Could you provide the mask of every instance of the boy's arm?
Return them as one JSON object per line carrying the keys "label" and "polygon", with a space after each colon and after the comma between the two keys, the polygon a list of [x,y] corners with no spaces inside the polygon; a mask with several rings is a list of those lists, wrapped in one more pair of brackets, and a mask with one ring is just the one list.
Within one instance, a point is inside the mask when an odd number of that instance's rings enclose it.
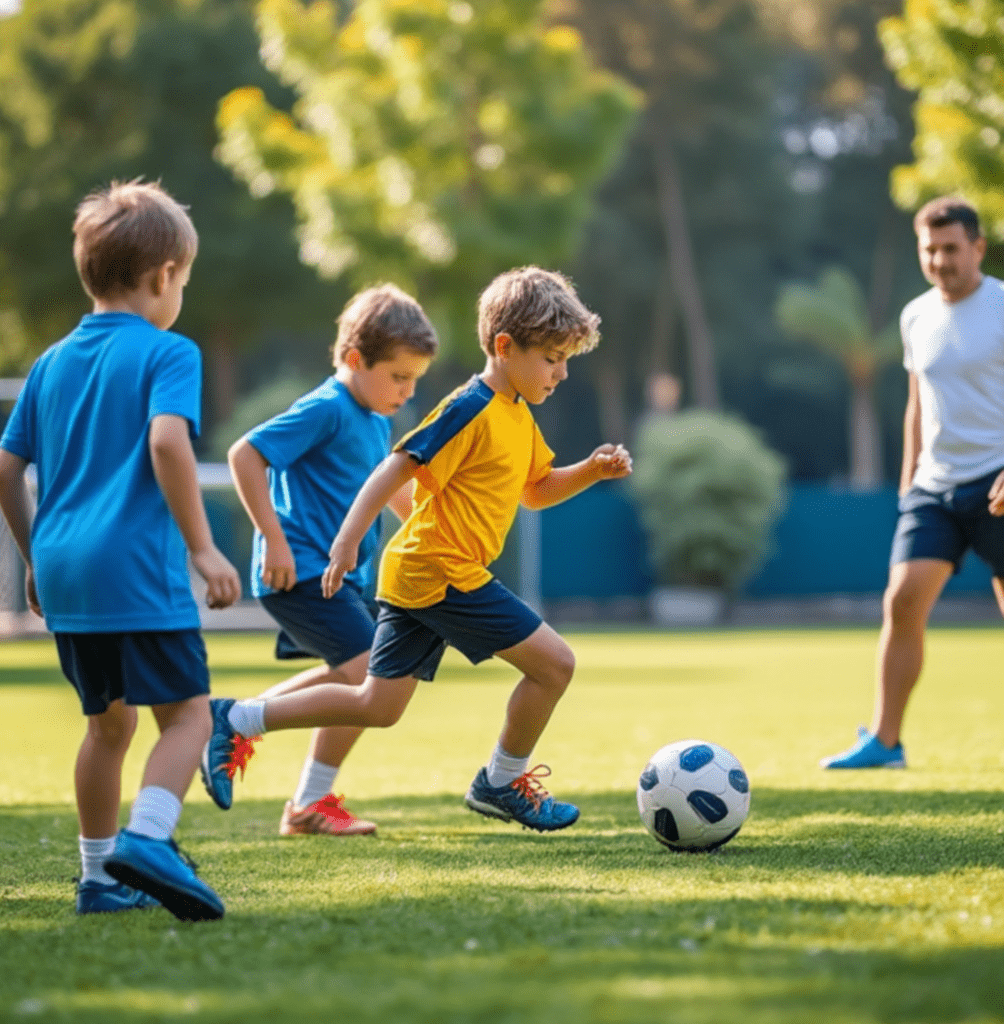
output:
{"label": "boy's arm", "polygon": [[409,480],[406,484],[397,491],[389,500],[387,504],[388,506],[402,522],[409,517],[412,511],[415,487],[414,480]]}
{"label": "boy's arm", "polygon": [[253,524],[265,539],[265,557],[262,569],[262,581],[271,589],[289,591],[297,582],[295,560],[271,500],[266,472],[269,464],[264,457],[246,438],[242,438],[229,448],[228,459],[238,495]]}
{"label": "boy's arm", "polygon": [[224,608],[234,603],[241,591],[239,577],[235,569],[215,546],[206,516],[197,477],[197,466],[189,435],[187,419],[173,414],[159,414],[151,420],[148,443],[155,477],[182,535],[195,567],[208,584],[207,601],[210,608]]}
{"label": "boy's arm", "polygon": [[393,452],[374,470],[355,498],[331,546],[329,564],[322,578],[322,591],[325,597],[331,597],[340,587],[344,576],[356,567],[359,545],[378,514],[394,495],[413,479],[419,468],[419,463],[404,452]]}
{"label": "boy's arm", "polygon": [[5,449],[0,449],[0,510],[5,518],[26,566],[26,594],[29,606],[36,615],[42,615],[35,587],[30,549],[30,537],[32,514],[32,503],[25,480],[27,461]]}
{"label": "boy's arm", "polygon": [[579,463],[554,469],[539,481],[527,484],[523,491],[521,502],[527,508],[535,510],[553,506],[579,493],[598,481],[625,477],[632,472],[632,460],[627,450],[620,445],[605,444],[596,449],[588,458]]}

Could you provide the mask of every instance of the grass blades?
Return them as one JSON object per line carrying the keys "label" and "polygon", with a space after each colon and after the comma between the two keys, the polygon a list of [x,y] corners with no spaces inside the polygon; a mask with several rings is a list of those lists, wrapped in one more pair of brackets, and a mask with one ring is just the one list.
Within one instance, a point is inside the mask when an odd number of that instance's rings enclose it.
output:
{"label": "grass blades", "polygon": [[[400,725],[364,735],[336,783],[354,810],[380,823],[378,836],[347,839],[277,836],[282,804],[296,783],[306,735],[268,735],[227,813],[215,809],[195,782],[177,836],[228,906],[219,923],[186,926],[162,911],[76,918],[70,877],[78,871],[71,771],[83,726],[72,690],[60,680],[51,643],[6,644],[0,651],[0,712],[6,725],[0,783],[0,1021],[330,1021],[524,1024],[766,1022],[981,1024],[1004,1019],[1004,766],[1001,753],[1004,693],[991,672],[1001,641],[994,631],[942,630],[931,634],[927,670],[910,712],[907,772],[821,772],[815,760],[853,742],[853,726],[870,708],[874,631],[571,635],[580,662],[575,681],[538,750],[554,769],[553,792],[582,806],[582,820],[567,832],[541,836],[466,812],[461,795],[493,743],[514,673],[503,664],[471,668],[452,655],[437,683],[422,687]],[[754,787],[751,817],[735,841],[712,855],[670,854],[645,835],[633,804],[636,777],[656,747],[687,735],[719,741],[741,757]],[[209,637],[216,693],[251,694],[282,677],[266,637]],[[146,714],[126,768],[125,793],[132,795],[153,734]]]}

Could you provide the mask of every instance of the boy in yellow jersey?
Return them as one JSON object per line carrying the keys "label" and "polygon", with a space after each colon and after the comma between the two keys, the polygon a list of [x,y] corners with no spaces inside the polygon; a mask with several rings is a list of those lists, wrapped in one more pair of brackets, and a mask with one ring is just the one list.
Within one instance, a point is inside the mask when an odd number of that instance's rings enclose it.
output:
{"label": "boy in yellow jersey", "polygon": [[487,357],[484,371],[441,402],[372,473],[351,506],[334,541],[321,587],[326,598],[332,596],[356,565],[359,544],[385,503],[413,478],[416,484],[412,512],[383,552],[378,589],[380,611],[366,679],[361,688],[327,683],[266,700],[263,712],[265,729],[345,725],[387,727],[398,721],[421,680],[432,680],[447,645],[455,646],[474,664],[497,655],[524,673],[511,696],[498,744],[466,795],[471,810],[545,832],[570,826],[579,817],[578,807],[555,801],[539,782],[550,771],[546,766],[528,767],[532,752],[574,671],[574,655],[565,642],[532,609],[505,588],[486,568],[500,553],[520,503],[534,510],[558,504],[600,480],[624,477],[631,472],[631,457],[621,446],[603,445],[582,462],[559,469],[527,406],[542,403],[567,376],[567,359],[596,347],[599,318],[584,307],[569,282],[559,274],[528,266],[499,276],[483,291],[479,303],[479,342]]}

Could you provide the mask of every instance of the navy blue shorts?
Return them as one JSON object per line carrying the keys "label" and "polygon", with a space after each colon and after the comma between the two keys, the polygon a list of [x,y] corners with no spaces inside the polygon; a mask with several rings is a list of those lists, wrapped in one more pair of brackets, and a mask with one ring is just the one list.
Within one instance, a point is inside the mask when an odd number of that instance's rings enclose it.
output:
{"label": "navy blue shorts", "polygon": [[351,583],[345,583],[329,600],[322,595],[321,576],[298,582],[290,591],[279,591],[260,597],[261,603],[282,628],[276,642],[276,657],[282,659],[309,657],[321,658],[332,667],[338,667],[369,649],[374,638],[376,610]]}
{"label": "navy blue shorts", "polygon": [[951,562],[957,573],[965,552],[970,548],[991,567],[994,576],[1004,578],[1004,517],[992,516],[988,510],[988,495],[990,489],[1000,470],[942,493],[933,493],[914,486],[899,500],[899,516],[891,550],[890,565],[918,559],[937,559]]}
{"label": "navy blue shorts", "polygon": [[455,647],[472,663],[476,664],[527,639],[542,623],[541,617],[497,580],[492,581],[466,594],[449,585],[444,600],[425,608],[407,609],[379,600],[380,610],[369,665],[369,673],[380,678],[394,679],[409,676],[423,680],[433,679],[447,645]]}
{"label": "navy blue shorts", "polygon": [[55,633],[55,639],[63,673],[78,692],[85,715],[103,714],[114,700],[123,699],[128,705],[149,706],[170,704],[208,693],[210,689],[205,645],[199,629],[188,630],[108,633]]}

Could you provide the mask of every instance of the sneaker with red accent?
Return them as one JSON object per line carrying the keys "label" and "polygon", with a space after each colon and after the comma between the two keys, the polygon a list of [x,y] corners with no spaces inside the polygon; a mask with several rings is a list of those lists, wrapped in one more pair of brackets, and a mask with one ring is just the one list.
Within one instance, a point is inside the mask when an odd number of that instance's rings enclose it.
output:
{"label": "sneaker with red accent", "polygon": [[539,831],[555,831],[569,826],[577,820],[580,812],[575,805],[556,801],[539,781],[551,773],[550,768],[542,764],[534,767],[509,784],[494,788],[489,784],[486,767],[481,768],[471,785],[465,797],[467,807],[481,814],[506,821],[515,820],[526,827]]}
{"label": "sneaker with red accent", "polygon": [[284,836],[317,834],[351,836],[376,833],[377,827],[375,823],[357,818],[344,805],[344,796],[328,795],[300,810],[296,810],[292,801],[286,801],[280,825],[280,834]]}
{"label": "sneaker with red accent", "polygon": [[203,751],[200,766],[202,780],[207,791],[219,808],[228,809],[232,806],[234,777],[239,770],[242,782],[249,761],[255,752],[255,743],[261,740],[261,736],[244,738],[231,727],[229,720],[229,710],[235,704],[235,699],[215,698],[209,701],[213,725],[212,734]]}

